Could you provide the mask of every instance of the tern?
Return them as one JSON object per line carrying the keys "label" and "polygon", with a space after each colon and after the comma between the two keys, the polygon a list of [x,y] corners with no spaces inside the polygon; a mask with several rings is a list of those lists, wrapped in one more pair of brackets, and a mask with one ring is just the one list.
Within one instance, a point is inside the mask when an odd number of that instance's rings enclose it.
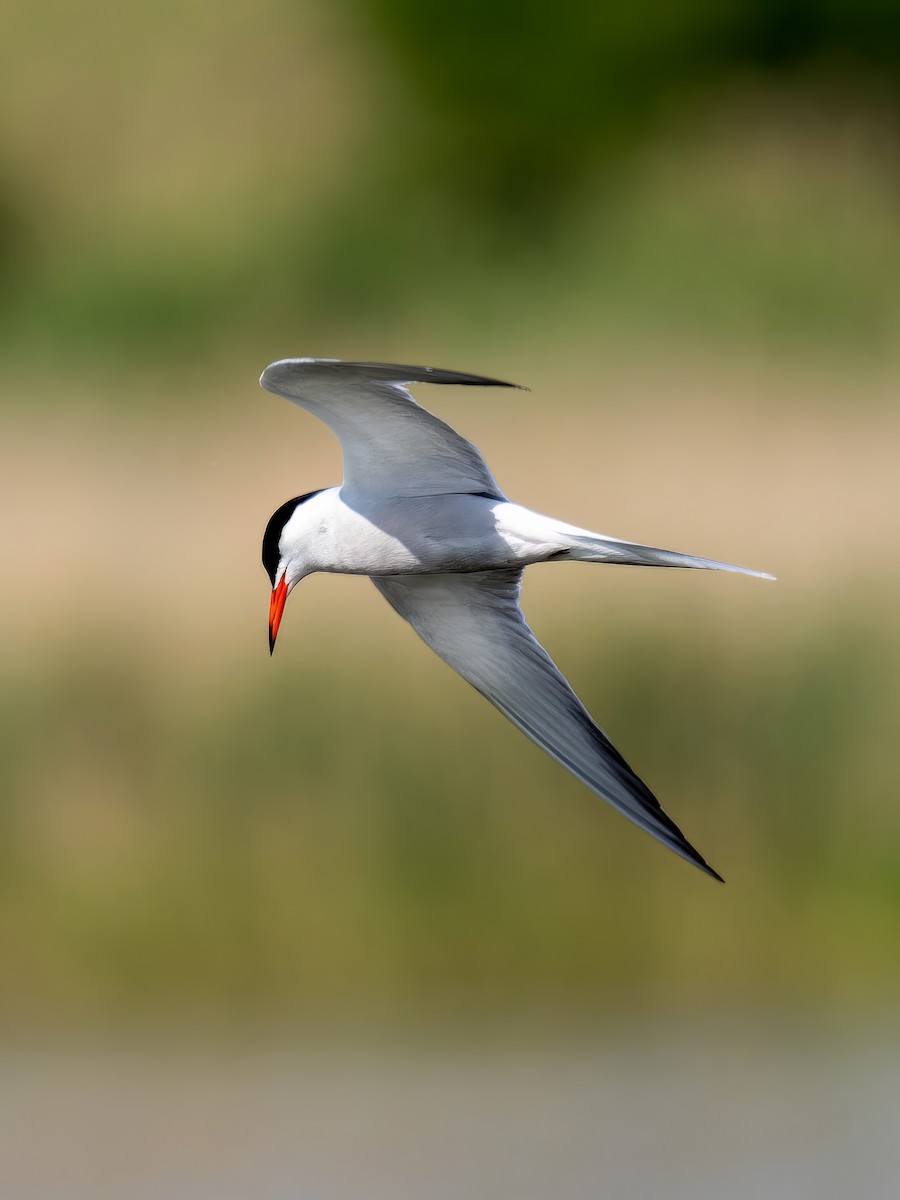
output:
{"label": "tern", "polygon": [[721,882],[721,877],[692,846],[593,719],[527,625],[518,602],[524,567],[537,563],[570,561],[726,571],[772,579],[771,575],[724,563],[604,536],[531,511],[507,499],[475,446],[414,401],[407,387],[419,383],[516,387],[495,379],[436,368],[315,358],[288,358],[271,363],[260,376],[261,387],[301,407],[325,423],[341,442],[344,466],[343,485],[310,492],[282,503],[267,523],[261,557],[272,586],[268,644],[273,652],[287,597],[300,580],[317,571],[368,576],[387,601],[441,658],[484,696],[523,733],[606,802],[680,856]]}

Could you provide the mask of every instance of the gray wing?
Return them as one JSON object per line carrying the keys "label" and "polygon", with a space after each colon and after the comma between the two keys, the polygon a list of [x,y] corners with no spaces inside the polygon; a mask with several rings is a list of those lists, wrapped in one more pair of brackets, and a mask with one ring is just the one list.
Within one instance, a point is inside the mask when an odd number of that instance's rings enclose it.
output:
{"label": "gray wing", "polygon": [[717,879],[721,879],[692,846],[599,728],[526,624],[518,604],[521,570],[458,574],[373,577],[375,586],[426,642],[446,662],[497,707],[522,732],[622,814],[679,855]]}
{"label": "gray wing", "polygon": [[344,487],[350,499],[355,496],[373,499],[453,493],[487,493],[502,499],[502,493],[476,448],[439,419],[417,405],[403,384],[420,382],[507,387],[516,386],[491,379],[433,368],[389,364],[343,362],[338,360],[298,358],[280,360],[266,367],[259,380],[262,387],[295,403],[323,421],[341,441],[344,461]]}

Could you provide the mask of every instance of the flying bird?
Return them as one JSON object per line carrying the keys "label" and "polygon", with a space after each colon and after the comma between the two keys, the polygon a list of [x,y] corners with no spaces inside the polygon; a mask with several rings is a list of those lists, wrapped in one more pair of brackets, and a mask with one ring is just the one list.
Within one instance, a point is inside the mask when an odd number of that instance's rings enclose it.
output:
{"label": "flying bird", "polygon": [[518,603],[524,567],[534,563],[568,561],[719,570],[773,579],[763,572],[604,536],[529,510],[506,498],[476,447],[414,401],[407,386],[418,383],[515,387],[494,379],[427,367],[295,357],[274,362],[260,376],[261,387],[291,401],[323,421],[341,441],[344,465],[344,483],[296,497],[281,505],[269,520],[263,539],[262,560],[272,585],[268,642],[273,652],[287,597],[299,581],[316,571],[368,576],[385,599],[444,660],[536,744],[625,817],[714,878],[722,880],[686,838],[598,726],[527,625]]}

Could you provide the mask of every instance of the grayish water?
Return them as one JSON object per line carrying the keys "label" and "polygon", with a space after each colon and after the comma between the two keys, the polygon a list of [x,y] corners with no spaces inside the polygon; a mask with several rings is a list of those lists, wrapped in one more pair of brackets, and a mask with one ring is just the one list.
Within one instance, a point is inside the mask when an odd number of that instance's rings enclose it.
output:
{"label": "grayish water", "polygon": [[534,1046],[458,1038],[419,1045],[211,1052],[177,1048],[4,1054],[0,1079],[0,1196],[14,1200],[306,1200],[424,1200],[645,1198],[704,1200],[894,1198],[900,1192],[900,1040],[747,1035],[739,1031],[642,1033],[634,1027],[617,1041],[588,1038]]}

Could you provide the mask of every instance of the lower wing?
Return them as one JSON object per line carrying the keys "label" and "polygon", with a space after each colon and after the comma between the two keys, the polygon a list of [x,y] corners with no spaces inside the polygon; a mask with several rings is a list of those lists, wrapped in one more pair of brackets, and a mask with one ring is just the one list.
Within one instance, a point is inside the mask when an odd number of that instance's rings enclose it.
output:
{"label": "lower wing", "polygon": [[720,877],[686,839],[644,783],[635,774],[592,718],[528,627],[518,605],[521,570],[453,574],[373,577],[375,586],[437,654],[490,701],[527,736],[614,808],[683,858],[721,881]]}

